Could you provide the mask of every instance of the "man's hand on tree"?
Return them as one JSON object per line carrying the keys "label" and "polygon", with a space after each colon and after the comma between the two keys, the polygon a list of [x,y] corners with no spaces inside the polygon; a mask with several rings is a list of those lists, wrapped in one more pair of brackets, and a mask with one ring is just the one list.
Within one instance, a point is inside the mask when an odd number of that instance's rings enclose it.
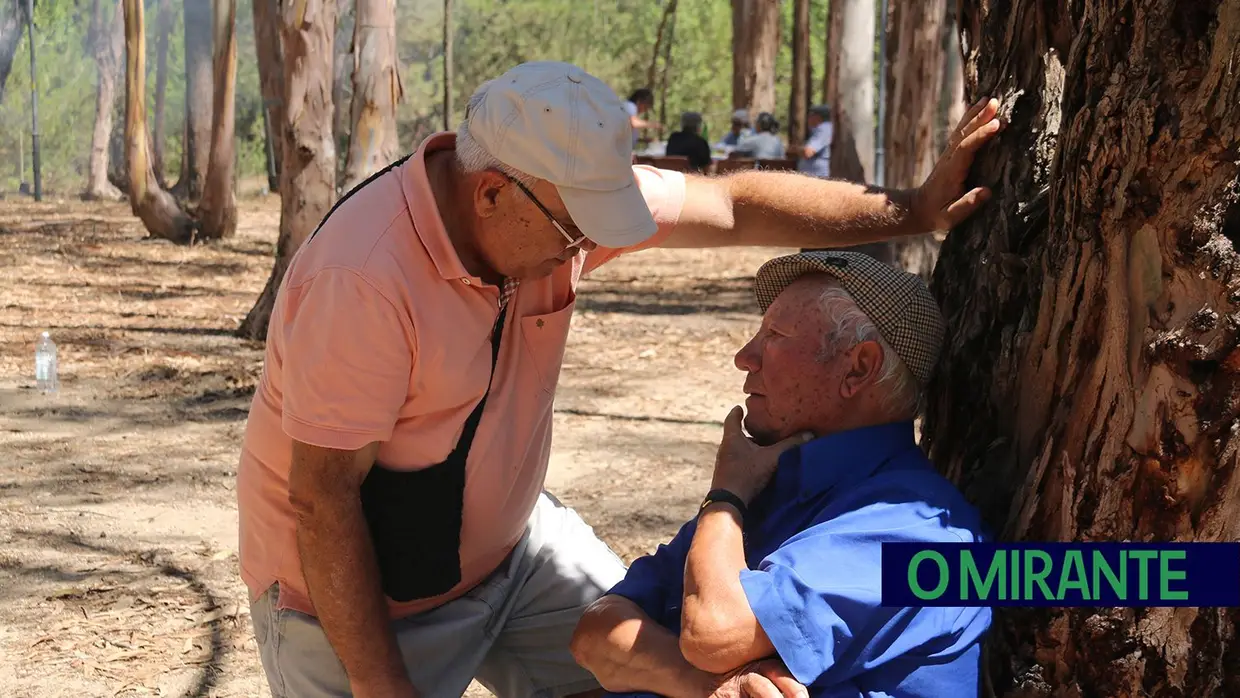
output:
{"label": "man's hand on tree", "polygon": [[1003,123],[998,117],[999,101],[991,98],[985,98],[976,103],[965,115],[951,133],[947,147],[938,159],[932,172],[923,184],[915,191],[912,204],[913,214],[920,228],[928,232],[949,230],[973,213],[991,197],[991,191],[985,187],[976,187],[963,193],[964,183],[977,151],[1003,129]]}

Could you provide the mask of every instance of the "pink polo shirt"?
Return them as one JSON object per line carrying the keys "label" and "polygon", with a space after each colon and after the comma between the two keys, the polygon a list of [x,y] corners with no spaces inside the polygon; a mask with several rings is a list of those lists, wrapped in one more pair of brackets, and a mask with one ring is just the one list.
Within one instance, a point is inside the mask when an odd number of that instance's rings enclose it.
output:
{"label": "pink polo shirt", "polygon": [[[456,445],[467,417],[485,393],[491,368],[490,330],[498,314],[499,289],[466,272],[446,234],[426,175],[426,153],[454,147],[455,134],[441,133],[427,140],[411,158],[347,198],[292,260],[277,297],[268,335],[264,370],[252,403],[238,470],[241,574],[253,599],[278,581],[280,606],[312,614],[295,539],[295,518],[287,493],[293,439],[328,448],[353,450],[379,440],[379,461],[389,468],[414,470],[443,462]],[[670,234],[682,210],[685,178],[677,172],[635,166],[639,186],[660,228],[656,236],[637,248],[600,248],[579,256],[544,279],[523,281],[512,299],[491,391],[467,461],[460,549],[462,581],[442,596],[405,603],[388,602],[393,619],[421,612],[464,594],[496,569],[519,540],[543,486],[552,438],[552,405],[580,276],[623,253],[660,244]]]}

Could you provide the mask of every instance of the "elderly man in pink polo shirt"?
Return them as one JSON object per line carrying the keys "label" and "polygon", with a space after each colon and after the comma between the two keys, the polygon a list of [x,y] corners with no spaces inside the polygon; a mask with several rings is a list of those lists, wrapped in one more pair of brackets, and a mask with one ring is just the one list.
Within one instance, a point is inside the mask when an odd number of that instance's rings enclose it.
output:
{"label": "elderly man in pink polo shirt", "polygon": [[459,696],[474,677],[503,698],[556,697],[596,690],[599,684],[573,661],[568,644],[582,610],[624,576],[624,565],[579,517],[542,492],[551,441],[552,406],[579,278],[619,255],[651,247],[777,246],[839,247],[950,228],[987,200],[988,191],[962,188],[974,152],[999,130],[995,101],[980,102],[965,117],[929,179],[915,191],[889,191],[788,173],[749,172],[711,179],[631,165],[631,129],[622,102],[605,84],[572,64],[541,62],[520,65],[477,89],[457,132],[432,135],[413,153],[346,194],[293,258],[278,295],[269,330],[264,371],[252,404],[238,472],[241,571],[250,593],[253,623],[263,665],[275,697]]}

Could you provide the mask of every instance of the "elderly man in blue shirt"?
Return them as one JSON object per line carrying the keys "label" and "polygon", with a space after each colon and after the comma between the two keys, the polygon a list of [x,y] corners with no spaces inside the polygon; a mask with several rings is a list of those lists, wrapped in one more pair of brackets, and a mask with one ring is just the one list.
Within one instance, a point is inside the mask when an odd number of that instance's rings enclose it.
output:
{"label": "elderly man in blue shirt", "polygon": [[746,412],[738,406],[727,416],[710,489],[695,519],[685,524],[671,542],[633,563],[626,577],[584,613],[571,643],[575,657],[610,692],[683,698],[744,695],[759,698],[954,698],[977,695],[981,638],[991,621],[990,609],[886,607],[880,602],[882,542],[963,543],[982,541],[980,516],[954,486],[937,473],[915,442],[913,424],[922,391],[936,364],[944,332],[943,318],[924,283],[917,277],[853,252],[811,251],[770,260],[757,272],[754,289],[765,316],[757,333],[736,355],[736,366],[745,372]]}
{"label": "elderly man in blue shirt", "polygon": [[830,151],[834,135],[830,107],[824,103],[811,107],[807,116],[808,136],[798,158],[797,171],[821,178],[828,178],[830,174]]}

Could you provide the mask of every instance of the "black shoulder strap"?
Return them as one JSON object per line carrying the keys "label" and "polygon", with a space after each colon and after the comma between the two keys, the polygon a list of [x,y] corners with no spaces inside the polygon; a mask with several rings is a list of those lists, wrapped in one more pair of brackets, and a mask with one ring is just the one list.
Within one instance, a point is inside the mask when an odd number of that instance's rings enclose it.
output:
{"label": "black shoulder strap", "polygon": [[488,385],[487,390],[478,404],[467,418],[464,429],[455,449],[448,459],[450,461],[459,456],[462,463],[467,456],[482,415],[490,390],[494,383],[494,378],[505,317],[507,313],[507,307],[500,312],[492,333],[492,359],[491,374]]}

